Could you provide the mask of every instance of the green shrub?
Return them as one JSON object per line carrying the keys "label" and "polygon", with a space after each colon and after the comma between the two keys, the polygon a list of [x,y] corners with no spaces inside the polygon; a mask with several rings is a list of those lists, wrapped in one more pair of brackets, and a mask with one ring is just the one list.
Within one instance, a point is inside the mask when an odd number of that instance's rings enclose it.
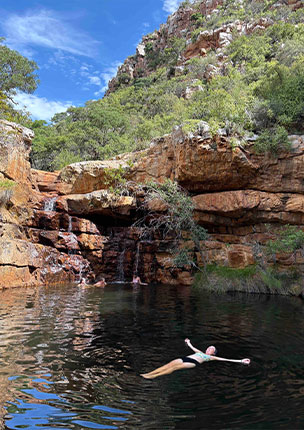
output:
{"label": "green shrub", "polygon": [[188,61],[187,61],[186,65],[187,69],[187,76],[190,78],[203,80],[205,75],[206,69],[209,65],[216,65],[217,63],[216,55],[214,51],[209,51],[206,56],[202,57],[194,57]]}
{"label": "green shrub", "polygon": [[203,27],[199,27],[195,29],[191,32],[191,39],[192,43],[195,43],[197,41],[199,34],[205,30],[207,28]]}
{"label": "green shrub", "polygon": [[304,231],[295,226],[288,225],[281,228],[279,234],[279,238],[275,240],[271,240],[267,242],[267,250],[269,254],[274,254],[280,252],[287,252],[287,253],[296,251],[298,249],[303,249],[304,245]]}
{"label": "green shrub", "polygon": [[268,153],[275,156],[280,152],[284,150],[287,151],[291,149],[291,144],[288,138],[288,134],[285,128],[281,126],[277,126],[271,129],[267,129],[261,133],[254,145],[254,149],[258,154],[264,153]]}
{"label": "green shrub", "polygon": [[304,56],[304,37],[300,38],[302,39],[292,40],[288,40],[283,44],[279,47],[276,53],[276,57],[279,62],[289,67],[298,59],[302,56]]}
{"label": "green shrub", "polygon": [[288,7],[289,13],[287,18],[289,23],[296,24],[303,23],[304,21],[304,9],[302,8],[292,12],[293,13],[290,13],[290,9]]}
{"label": "green shrub", "polygon": [[114,193],[118,193],[121,189],[125,189],[126,187],[127,181],[126,177],[127,169],[121,165],[117,168],[105,168],[104,171],[104,176],[105,180],[104,181],[105,185],[107,185],[109,190]]}
{"label": "green shrub", "polygon": [[119,73],[117,77],[118,81],[119,86],[120,85],[124,85],[128,84],[131,80],[131,78],[129,74],[125,73]]}
{"label": "green shrub", "polygon": [[[199,251],[202,262],[206,260],[202,244],[208,237],[207,231],[196,223],[193,216],[194,206],[191,197],[175,182],[168,180],[161,184],[151,182],[144,185],[145,193],[145,199],[143,203],[143,209],[148,211],[148,215],[136,223],[137,226],[145,226],[146,229],[156,231],[162,234],[163,238],[169,237],[173,241],[172,252],[172,264],[178,267],[188,266],[193,267],[197,267],[194,257],[194,251]],[[161,201],[165,204],[166,210],[164,214],[154,213],[149,208],[149,203],[156,199]],[[188,249],[180,245],[184,242],[183,233],[188,232],[188,238],[194,242],[195,249]]]}
{"label": "green shrub", "polygon": [[205,21],[205,17],[199,12],[195,12],[195,13],[191,15],[191,20],[194,21],[197,26],[201,26]]}

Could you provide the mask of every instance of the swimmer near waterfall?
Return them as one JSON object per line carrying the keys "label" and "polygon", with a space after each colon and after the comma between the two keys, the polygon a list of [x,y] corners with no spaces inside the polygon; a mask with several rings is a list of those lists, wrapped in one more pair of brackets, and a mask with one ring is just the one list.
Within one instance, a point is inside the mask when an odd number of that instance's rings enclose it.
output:
{"label": "swimmer near waterfall", "polygon": [[192,349],[195,353],[182,358],[178,358],[148,373],[142,374],[140,375],[147,379],[153,379],[157,377],[169,374],[177,370],[188,369],[193,368],[197,365],[209,361],[224,361],[238,363],[248,365],[250,364],[250,359],[247,358],[239,360],[237,359],[228,359],[215,356],[216,352],[217,352],[215,346],[209,346],[204,353],[193,346],[188,338],[184,340],[188,347]]}

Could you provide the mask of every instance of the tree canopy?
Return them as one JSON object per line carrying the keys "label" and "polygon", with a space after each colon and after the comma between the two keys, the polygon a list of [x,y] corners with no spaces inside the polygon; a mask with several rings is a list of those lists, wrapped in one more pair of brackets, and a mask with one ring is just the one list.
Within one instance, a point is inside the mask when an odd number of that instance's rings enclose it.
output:
{"label": "tree canopy", "polygon": [[29,124],[29,116],[24,112],[19,111],[14,108],[13,97],[16,94],[17,90],[27,93],[33,93],[37,87],[39,82],[37,74],[35,72],[38,68],[37,64],[33,61],[26,58],[16,51],[11,49],[4,44],[5,39],[0,37],[0,117],[18,122]]}
{"label": "tree canopy", "polygon": [[0,41],[0,92],[9,98],[16,93],[16,89],[28,93],[34,92],[39,82],[38,80],[38,76],[34,73],[38,68],[37,64],[33,61],[26,58],[16,51],[9,48],[3,44],[4,40],[3,37]]}

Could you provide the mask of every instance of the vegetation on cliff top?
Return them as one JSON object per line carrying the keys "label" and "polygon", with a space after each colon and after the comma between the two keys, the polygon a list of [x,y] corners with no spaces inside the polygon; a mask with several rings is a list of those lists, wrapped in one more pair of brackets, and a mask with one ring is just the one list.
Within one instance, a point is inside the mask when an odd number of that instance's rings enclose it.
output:
{"label": "vegetation on cliff top", "polygon": [[[304,9],[293,11],[283,5],[279,8],[272,8],[273,1],[253,1],[245,0],[241,3],[231,0],[227,0],[207,17],[199,13],[199,1],[181,3],[181,8],[190,7],[194,10],[191,19],[193,29],[192,40],[202,31],[218,28],[219,26],[239,20],[244,23],[256,21],[262,17],[272,20],[267,28],[259,29],[248,35],[232,33],[232,42],[219,50],[209,50],[204,57],[195,57],[187,61],[183,60],[182,54],[187,43],[186,38],[170,37],[166,49],[156,48],[153,35],[145,41],[146,58],[150,72],[133,78],[122,73],[118,74],[116,90],[103,99],[87,102],[84,107],[71,107],[64,113],[54,115],[51,125],[41,121],[24,124],[33,128],[36,135],[33,146],[32,163],[34,167],[49,170],[61,168],[70,163],[83,160],[105,159],[121,153],[145,148],[153,138],[171,132],[174,125],[189,124],[193,127],[202,120],[209,122],[212,132],[224,127],[228,135],[240,138],[253,132],[260,136],[255,145],[256,151],[276,154],[282,149],[288,149],[287,133],[303,132],[304,102]],[[213,72],[208,75],[211,64]],[[2,117],[7,114],[2,109]],[[219,63],[218,54],[223,60]],[[33,84],[27,90],[34,89]]]}

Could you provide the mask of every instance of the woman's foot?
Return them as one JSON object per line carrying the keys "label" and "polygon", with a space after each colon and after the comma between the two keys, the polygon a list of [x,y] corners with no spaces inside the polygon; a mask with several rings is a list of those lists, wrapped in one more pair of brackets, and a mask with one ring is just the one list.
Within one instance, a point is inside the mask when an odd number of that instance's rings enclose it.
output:
{"label": "woman's foot", "polygon": [[139,375],[146,379],[153,379],[154,377],[154,375],[145,374],[141,374]]}

